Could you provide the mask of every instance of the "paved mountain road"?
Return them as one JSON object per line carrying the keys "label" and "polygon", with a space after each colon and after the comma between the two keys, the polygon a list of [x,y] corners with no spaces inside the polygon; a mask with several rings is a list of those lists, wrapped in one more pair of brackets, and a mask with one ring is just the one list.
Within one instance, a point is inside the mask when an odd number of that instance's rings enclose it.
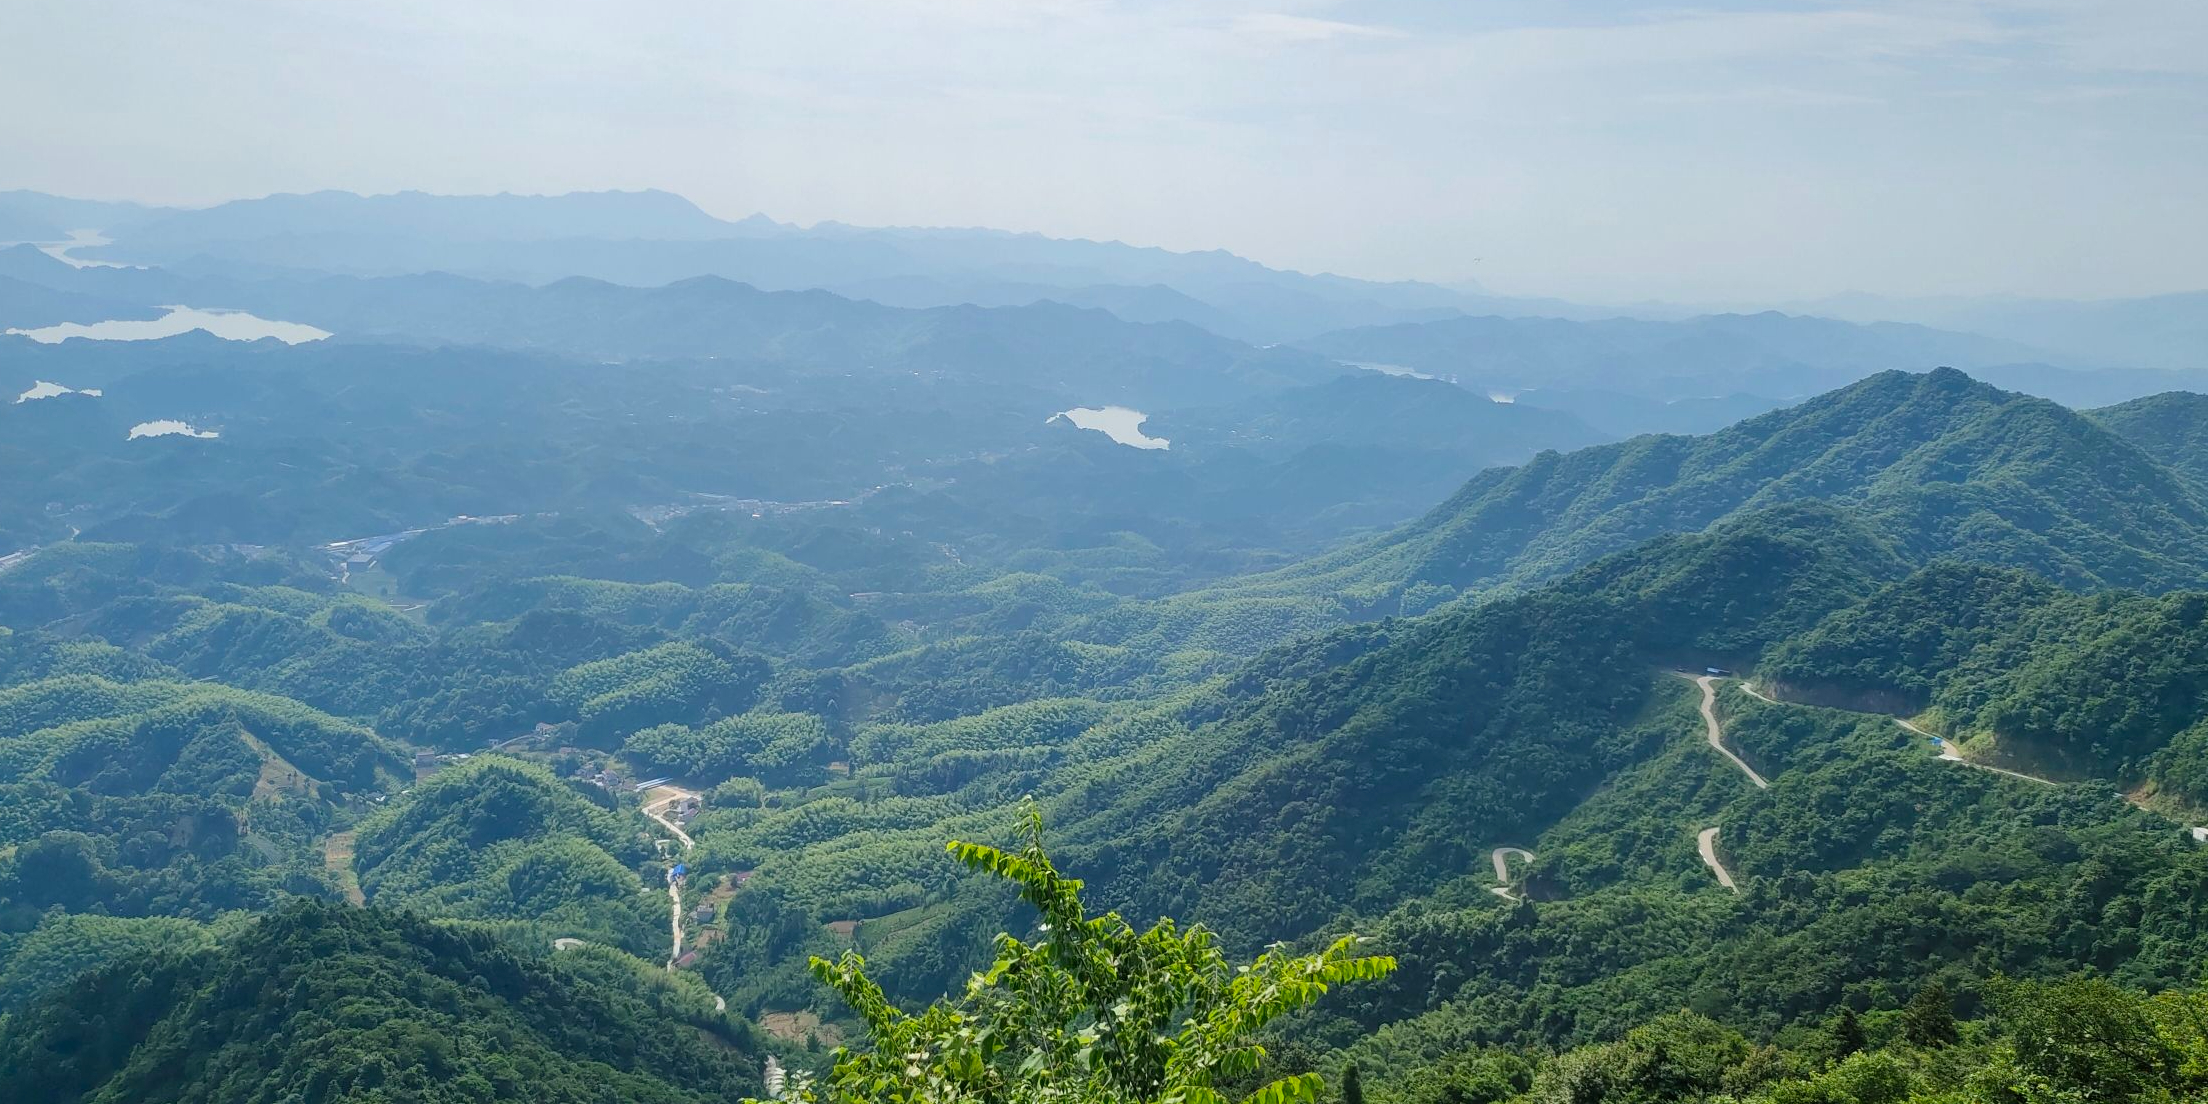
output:
{"label": "paved mountain road", "polygon": [[1698,850],[1702,861],[1711,869],[1719,883],[1724,887],[1737,893],[1738,889],[1732,877],[1718,858],[1715,848],[1716,839],[1720,830],[1719,827],[1713,826],[1702,830],[1697,837]]}
{"label": "paved mountain road", "polygon": [[[1938,747],[1938,759],[2022,780],[2050,786],[2061,785],[2057,781],[1975,761],[1960,755],[1951,743],[1943,737],[1927,730],[1905,718],[1894,716],[1892,720],[1904,730],[1931,740]],[[1742,689],[1751,696],[1770,704],[1798,704],[1783,701],[1759,690],[1751,684],[1744,681],[1741,685]]]}
{"label": "paved mountain road", "polygon": [[[657,797],[649,797],[642,808],[643,814],[665,828],[681,843],[684,854],[694,848],[694,841],[684,830],[664,815],[666,810],[686,799],[697,797],[695,793],[676,787],[662,785],[651,792]],[[675,962],[682,956],[684,939],[681,886],[671,876],[667,885],[671,904],[672,949],[667,965],[668,970],[675,970]]]}
{"label": "paved mountain road", "polygon": [[[647,800],[643,807],[644,815],[666,828],[681,844],[685,854],[695,847],[694,840],[681,828],[664,815],[666,810],[687,799],[698,798],[698,794],[675,786],[663,785],[654,789],[653,793],[664,796]],[[672,949],[666,968],[672,972],[683,952],[684,941],[683,920],[684,911],[680,885],[670,879],[668,888],[671,904]],[[726,1012],[726,1000],[717,994],[714,998],[717,1011]]]}
{"label": "paved mountain road", "polygon": [[1498,884],[1490,888],[1490,892],[1506,899],[1516,900],[1516,896],[1510,890],[1509,859],[1514,858],[1527,863],[1534,861],[1535,855],[1528,850],[1507,846],[1495,848],[1490,855]]}
{"label": "paved mountain road", "polygon": [[1716,686],[1717,676],[1704,675],[1699,677],[1682,675],[1691,678],[1701,690],[1700,712],[1705,722],[1707,743],[1738,767],[1754,786],[1760,789],[1768,788],[1769,783],[1748,764],[1724,745],[1722,730],[1715,714]]}

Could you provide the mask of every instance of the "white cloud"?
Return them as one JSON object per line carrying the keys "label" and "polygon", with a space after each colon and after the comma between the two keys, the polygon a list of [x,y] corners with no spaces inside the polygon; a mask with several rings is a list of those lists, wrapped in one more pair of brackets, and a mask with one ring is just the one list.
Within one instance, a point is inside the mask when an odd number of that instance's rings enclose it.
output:
{"label": "white cloud", "polygon": [[1274,12],[1241,14],[1232,21],[1233,31],[1245,37],[1273,43],[1311,43],[1342,39],[1380,39],[1405,37],[1403,32],[1391,28]]}

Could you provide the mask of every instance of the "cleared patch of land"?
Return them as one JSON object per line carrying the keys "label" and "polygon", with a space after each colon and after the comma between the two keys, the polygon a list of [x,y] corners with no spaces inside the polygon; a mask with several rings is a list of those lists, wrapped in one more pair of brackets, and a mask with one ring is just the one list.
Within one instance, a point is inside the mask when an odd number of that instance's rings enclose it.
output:
{"label": "cleared patch of land", "polygon": [[353,868],[355,834],[352,830],[333,834],[324,842],[325,868],[338,877],[346,899],[356,907],[365,906],[366,900]]}

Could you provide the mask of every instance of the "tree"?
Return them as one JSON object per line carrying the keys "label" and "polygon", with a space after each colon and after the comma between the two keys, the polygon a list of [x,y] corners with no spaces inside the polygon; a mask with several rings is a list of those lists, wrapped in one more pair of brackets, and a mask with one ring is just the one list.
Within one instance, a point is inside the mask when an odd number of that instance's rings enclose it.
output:
{"label": "tree", "polygon": [[1853,1009],[1843,1005],[1832,1027],[1832,1035],[1836,1058],[1843,1058],[1862,1051],[1867,1044],[1866,1034]]}
{"label": "tree", "polygon": [[[2164,1091],[2199,1087],[2199,1069],[2186,1070],[2187,1060],[2157,1023],[2152,1002],[2102,979],[2084,978],[2052,983],[2005,983],[1993,990],[2001,1024],[2020,1066],[2048,1084],[2077,1093],[2077,1100],[2165,1100]],[[2187,1014],[2172,1018],[2197,1032],[2195,1016]]]}
{"label": "tree", "polygon": [[1342,1075],[1341,1096],[1342,1104],[1364,1104],[1364,1098],[1359,1067],[1354,1061],[1346,1065]]}
{"label": "tree", "polygon": [[1903,1010],[1902,1023],[1904,1037],[1916,1045],[1931,1048],[1945,1047],[1959,1040],[1952,1009],[1952,1000],[1943,983],[1934,979],[1923,987]]}
{"label": "tree", "polygon": [[[1311,1004],[1336,984],[1380,978],[1395,967],[1392,958],[1353,955],[1358,939],[1345,936],[1315,955],[1292,955],[1276,945],[1245,966],[1231,967],[1209,931],[1198,925],[1182,930],[1167,918],[1140,934],[1115,913],[1089,917],[1080,898],[1081,881],[1061,876],[1042,849],[1040,815],[1031,805],[1026,814],[1027,845],[1016,853],[954,840],[948,848],[965,866],[1009,879],[1041,914],[1040,939],[1032,943],[1000,934],[994,964],[971,977],[962,995],[912,1015],[891,1005],[856,953],[846,952],[839,962],[812,959],[813,973],[845,999],[866,1024],[874,1046],[862,1054],[839,1048],[833,1069],[821,1086],[801,1085],[785,1097],[815,1104],[930,1104],[953,1101],[991,1102],[1065,1101],[1069,1104],[1226,1104],[1217,1083],[1255,1076],[1266,1054],[1250,1037],[1274,1018]],[[1245,1098],[1244,1104],[1315,1103],[1323,1086],[1318,1074],[1302,1073],[1271,1081]]]}

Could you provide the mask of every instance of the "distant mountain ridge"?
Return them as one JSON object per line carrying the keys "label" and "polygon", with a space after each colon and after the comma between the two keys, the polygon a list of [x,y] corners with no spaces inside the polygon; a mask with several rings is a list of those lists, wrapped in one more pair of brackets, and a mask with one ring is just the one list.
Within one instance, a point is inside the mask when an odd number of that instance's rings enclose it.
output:
{"label": "distant mountain ridge", "polygon": [[1673,322],[1615,318],[1587,322],[1544,318],[1466,317],[1335,331],[1298,343],[1301,347],[1349,361],[1384,363],[1457,379],[1476,390],[1534,392],[1525,398],[1537,402],[1540,391],[1601,388],[1667,400],[1744,391],[1785,398],[1825,391],[1882,368],[1977,367],[2037,359],[2038,349],[1970,334],[1897,323],[1854,323],[1768,311],[1763,313],[1710,315]]}
{"label": "distant mountain ridge", "polygon": [[435,271],[539,284],[577,275],[651,287],[697,276],[721,276],[770,290],[839,289],[862,296],[880,294],[903,306],[939,306],[974,301],[1014,306],[1067,293],[1080,305],[1149,297],[1142,289],[1165,284],[1196,302],[1144,319],[1190,321],[1246,341],[1276,341],[1345,326],[1426,318],[1462,311],[1576,313],[1571,303],[1490,296],[1414,281],[1375,281],[1275,269],[1221,250],[1189,252],[980,228],[857,227],[835,222],[802,228],[758,215],[735,221],[719,219],[668,192],[580,192],[557,196],[440,196],[417,192],[372,196],[328,191],[238,200],[199,210],[160,210],[103,227],[116,241],[85,255],[129,263],[233,271],[287,270],[381,277]]}
{"label": "distant mountain ridge", "polygon": [[[437,195],[416,191],[367,196],[341,191],[270,195],[191,210],[78,200],[23,191],[0,193],[0,241],[53,241],[69,230],[100,229],[116,240],[83,255],[204,273],[398,275],[435,271],[538,284],[578,275],[647,287],[712,274],[776,291],[821,288],[901,306],[1020,305],[1042,299],[1133,311],[1131,321],[1186,321],[1250,343],[1308,340],[1335,330],[1436,321],[1459,315],[1598,321],[1620,317],[1674,322],[1708,311],[1664,302],[1601,307],[1550,298],[1490,294],[1474,286],[1360,279],[1274,269],[1219,249],[1188,252],[976,227],[863,227],[829,220],[804,227],[756,214],[736,220],[717,218],[672,192],[645,190],[547,195]],[[1905,322],[1975,333],[2039,351],[2022,359],[2155,369],[2208,370],[2208,291],[2104,300],[1842,296],[1791,304],[1742,304],[1745,312],[1772,308],[1857,322]],[[1983,367],[1988,361],[1958,357],[1938,362]],[[1154,293],[1162,285],[1187,301]]]}
{"label": "distant mountain ridge", "polygon": [[1061,395],[1071,404],[1202,404],[1234,401],[1276,387],[1320,382],[1348,370],[1324,357],[1292,348],[1259,349],[1181,322],[1132,323],[1104,311],[1044,302],[1012,307],[895,308],[820,291],[768,291],[719,277],[697,277],[658,287],[633,287],[575,276],[542,286],[478,280],[441,273],[381,278],[325,277],[309,281],[191,278],[161,269],[71,268],[26,245],[0,251],[0,279],[24,284],[21,296],[0,284],[0,317],[38,320],[85,312],[85,304],[44,289],[135,305],[184,302],[248,310],[265,317],[309,322],[349,340],[492,346],[599,360],[718,357],[755,363],[795,364],[860,375],[907,372],[992,380]]}
{"label": "distant mountain ridge", "polygon": [[1894,319],[1972,331],[2039,346],[2066,357],[2090,359],[2103,365],[2186,371],[2208,369],[2208,290],[2120,298],[2077,300],[2004,296],[1918,300],[1868,295],[1839,296],[1789,307],[1844,319]]}
{"label": "distant mountain ridge", "polygon": [[650,189],[641,191],[576,192],[559,195],[493,195],[443,196],[417,191],[368,196],[333,190],[236,200],[203,209],[167,211],[130,228],[124,239],[131,249],[167,254],[182,250],[206,250],[228,242],[307,237],[332,233],[422,235],[457,241],[497,241],[579,237],[696,239],[737,236],[759,227],[717,219],[674,193]]}
{"label": "distant mountain ridge", "polygon": [[172,209],[145,206],[135,203],[76,199],[23,190],[0,191],[0,242],[50,242],[63,240],[70,232],[78,230],[120,230],[166,214]]}

